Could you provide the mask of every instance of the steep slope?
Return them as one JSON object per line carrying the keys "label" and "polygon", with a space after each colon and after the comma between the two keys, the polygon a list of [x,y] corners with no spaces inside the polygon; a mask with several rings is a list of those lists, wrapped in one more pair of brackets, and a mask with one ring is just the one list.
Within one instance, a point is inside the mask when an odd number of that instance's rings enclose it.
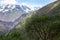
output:
{"label": "steep slope", "polygon": [[[59,36],[60,37],[60,34],[59,33],[60,33],[60,1],[55,1],[55,2],[53,2],[53,3],[49,4],[35,12],[33,12],[33,14],[29,15],[26,17],[27,18],[21,21],[18,25],[16,25],[16,28],[18,31],[20,31],[23,37],[27,37],[28,38],[26,35],[28,34],[30,37],[32,37],[32,38],[30,38],[30,40],[39,40],[40,37],[39,35],[40,35],[39,32],[40,32],[40,29],[43,29],[39,27],[44,27],[45,28],[45,27],[48,27],[50,26],[54,28],[51,28],[51,30],[55,29],[55,27],[58,27],[58,28],[56,28],[59,31],[56,31],[57,32],[58,36],[57,35],[55,35],[55,31],[53,31],[54,33],[52,35],[55,36],[55,38],[59,38],[59,39],[53,39],[53,40],[60,40]],[[42,33],[42,38],[43,38],[44,34]],[[25,27],[27,27],[25,31]],[[47,31],[45,31],[46,32],[49,30],[47,29]],[[44,39],[44,40],[47,40],[47,39]],[[54,23],[53,25],[52,23]],[[42,25],[40,25],[41,23]],[[40,23],[40,22],[42,22]],[[21,28],[23,28],[21,29]],[[28,32],[26,33],[26,32]],[[49,37],[50,38],[50,36]],[[36,18],[35,17],[36,17]],[[40,28],[40,29],[39,28]],[[44,30],[45,30],[45,29]],[[46,35],[45,35],[46,36]],[[53,37],[52,38],[53,38]],[[48,39],[49,40],[49,39]],[[51,39],[50,40],[51,40]]]}
{"label": "steep slope", "polygon": [[[8,39],[12,39],[13,36],[13,40],[15,39],[15,40],[17,40],[17,39],[20,40],[19,37],[20,37],[20,35],[21,35],[21,36],[23,40],[60,40],[60,1],[56,1],[50,4],[48,4],[48,5],[42,8],[39,10],[30,14],[27,16],[22,21],[14,27],[14,29],[12,30],[7,34],[7,38],[6,35],[5,35],[6,38],[7,39],[8,36]],[[39,34],[41,30],[41,34]],[[15,34],[16,31],[18,32]],[[17,38],[18,35],[18,38]],[[42,38],[42,39],[39,39]],[[49,30],[49,29],[51,29]],[[12,33],[10,34],[10,33]],[[16,39],[15,38],[16,37]],[[27,28],[26,27],[27,27]],[[26,28],[26,29],[25,29]],[[14,31],[13,30],[14,30]],[[20,34],[21,33],[21,34]],[[29,34],[29,35],[28,34]],[[27,35],[28,35],[28,36]],[[41,35],[42,35],[42,36]],[[41,36],[41,37],[40,37]]]}
{"label": "steep slope", "polygon": [[25,22],[27,19],[28,21],[34,17],[39,16],[44,14],[50,16],[54,16],[55,14],[59,14],[60,12],[60,1],[56,1],[54,2],[49,4],[38,10],[29,15],[28,14],[26,18],[25,16],[25,20],[23,20],[25,24]]}
{"label": "steep slope", "polygon": [[[39,10],[36,13],[32,15],[32,17],[29,18],[27,18],[27,20],[25,21],[25,23],[23,27],[26,27],[26,31],[27,32],[29,37],[32,37],[30,38],[31,40],[40,40],[41,37],[41,40],[60,40],[60,1],[56,1],[56,2],[54,2],[42,8],[42,9]],[[51,26],[51,30],[49,31],[50,28]],[[40,32],[42,33],[40,34]],[[49,35],[49,34],[51,34]],[[50,35],[52,35],[50,36]],[[47,37],[45,38],[45,37]],[[50,39],[50,38],[52,38]],[[30,20],[30,21],[29,20]],[[46,29],[45,29],[46,28]],[[50,33],[49,32],[50,32]],[[41,36],[40,36],[41,35]]]}
{"label": "steep slope", "polygon": [[[38,14],[36,14],[37,15],[39,14],[40,16],[41,14],[46,14],[49,13],[51,11],[55,10],[55,11],[58,11],[56,10],[57,8],[59,8],[60,5],[60,1],[55,1],[55,2],[51,3],[43,7],[44,7],[37,11],[36,13],[38,13]],[[56,8],[56,9],[55,8]]]}

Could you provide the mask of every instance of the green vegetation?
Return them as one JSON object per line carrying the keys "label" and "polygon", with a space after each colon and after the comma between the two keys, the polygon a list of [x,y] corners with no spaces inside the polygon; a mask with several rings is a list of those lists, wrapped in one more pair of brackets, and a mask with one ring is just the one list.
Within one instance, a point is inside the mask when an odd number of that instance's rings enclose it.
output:
{"label": "green vegetation", "polygon": [[[60,40],[60,1],[56,1],[56,2],[50,4],[44,7],[37,11],[30,14],[26,17],[18,24],[15,26],[15,28],[8,33],[1,35],[0,36],[0,40]],[[2,28],[3,28],[1,24],[0,26]]]}
{"label": "green vegetation", "polygon": [[[60,40],[59,37],[60,39],[60,15],[56,14],[58,15],[56,15],[52,17],[46,15],[38,16],[34,17],[30,22],[29,21],[27,25],[26,23],[26,32],[27,32],[30,39],[31,40]],[[57,17],[58,17],[58,18],[57,19]]]}
{"label": "green vegetation", "polygon": [[20,32],[16,31],[18,30],[14,30],[10,32],[2,35],[0,35],[0,40],[22,40],[22,38]]}
{"label": "green vegetation", "polygon": [[[16,30],[16,29],[14,29],[8,33],[2,35],[0,35],[0,40],[26,40],[28,38],[29,40],[60,40],[60,13],[55,15],[55,16],[49,16],[44,14],[43,15],[37,16],[34,17],[32,16],[31,20],[27,23],[27,19],[25,25],[23,24],[25,28],[25,30],[24,31],[28,34],[25,36],[25,39],[24,39],[25,32],[23,36],[22,36],[20,31],[18,31],[18,29]],[[20,25],[20,24],[19,24]],[[17,26],[16,26],[17,27]],[[20,29],[19,30],[20,30]]]}

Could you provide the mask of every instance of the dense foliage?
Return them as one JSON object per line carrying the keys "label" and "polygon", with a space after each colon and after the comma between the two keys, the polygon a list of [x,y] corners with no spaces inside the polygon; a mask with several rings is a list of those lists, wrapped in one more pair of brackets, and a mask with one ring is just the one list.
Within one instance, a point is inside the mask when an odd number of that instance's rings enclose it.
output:
{"label": "dense foliage", "polygon": [[46,15],[38,16],[34,17],[30,22],[29,21],[27,25],[26,23],[26,32],[27,32],[30,39],[31,40],[60,40],[59,37],[60,39],[60,14],[56,14],[58,15],[52,16],[51,17]]}
{"label": "dense foliage", "polygon": [[22,40],[22,38],[20,32],[16,31],[18,30],[14,30],[10,32],[2,35],[0,35],[0,40]]}

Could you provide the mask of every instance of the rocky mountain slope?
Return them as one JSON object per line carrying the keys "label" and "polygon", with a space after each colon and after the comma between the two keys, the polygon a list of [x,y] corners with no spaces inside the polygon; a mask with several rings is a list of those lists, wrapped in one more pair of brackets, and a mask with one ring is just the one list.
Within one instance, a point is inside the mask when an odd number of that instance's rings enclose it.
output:
{"label": "rocky mountain slope", "polygon": [[[30,8],[24,5],[12,5],[8,4],[6,5],[0,6],[0,22],[3,26],[4,24],[4,27],[13,28],[13,26],[17,24],[19,21],[20,23],[20,20],[24,17],[30,12],[32,11]],[[2,30],[3,30],[3,29],[2,28]]]}
{"label": "rocky mountain slope", "polygon": [[[31,12],[35,11],[36,10],[40,8],[38,7],[34,7],[32,11],[32,8],[24,4],[17,3],[15,0],[15,3],[11,1],[8,3],[6,2],[10,0],[8,0],[6,1],[2,1],[0,4],[0,25],[1,23],[4,27],[1,26],[0,31],[3,30],[3,31],[7,30],[5,31],[10,30],[13,28],[15,28],[13,27],[17,24],[25,17]],[[5,29],[4,30],[4,28],[5,28]]]}

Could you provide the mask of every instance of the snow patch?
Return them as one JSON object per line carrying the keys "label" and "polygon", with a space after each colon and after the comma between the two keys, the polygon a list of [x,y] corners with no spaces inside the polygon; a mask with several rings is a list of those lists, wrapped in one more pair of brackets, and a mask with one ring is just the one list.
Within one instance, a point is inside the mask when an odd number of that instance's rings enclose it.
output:
{"label": "snow patch", "polygon": [[9,10],[7,9],[6,9],[2,12],[7,12]]}

